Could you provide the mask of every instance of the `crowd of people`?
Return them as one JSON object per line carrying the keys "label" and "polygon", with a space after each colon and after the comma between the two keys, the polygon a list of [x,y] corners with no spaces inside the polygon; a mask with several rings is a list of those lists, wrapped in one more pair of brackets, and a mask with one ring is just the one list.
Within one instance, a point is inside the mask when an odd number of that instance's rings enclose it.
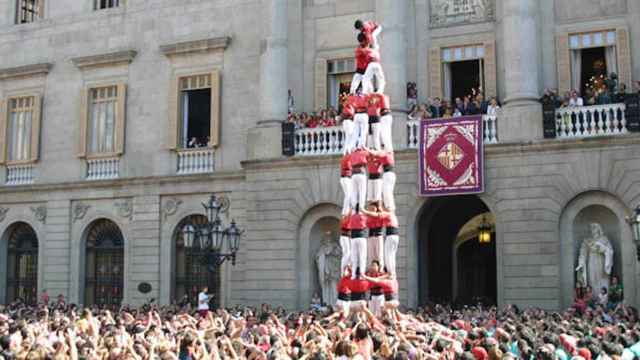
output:
{"label": "crowd of people", "polygon": [[17,302],[0,308],[0,358],[37,360],[52,359],[280,359],[391,359],[534,360],[551,360],[632,359],[640,357],[640,326],[636,309],[621,304],[609,309],[598,305],[586,308],[577,315],[575,308],[562,312],[553,312],[537,309],[520,310],[516,305],[499,309],[479,305],[455,308],[448,305],[430,305],[403,312],[391,308],[378,318],[364,307],[347,315],[328,306],[306,311],[290,312],[264,304],[260,308],[250,307],[198,311],[176,305],[158,307],[148,305],[135,309],[125,307],[116,310],[94,307],[81,309],[72,304],[30,307]]}
{"label": "crowd of people", "polygon": [[420,104],[417,103],[413,104],[408,116],[409,120],[420,120],[436,118],[449,118],[470,115],[483,115],[496,116],[500,107],[498,100],[494,96],[487,100],[481,92],[474,90],[472,94],[462,98],[458,97],[451,102],[439,98],[429,99],[424,103]]}

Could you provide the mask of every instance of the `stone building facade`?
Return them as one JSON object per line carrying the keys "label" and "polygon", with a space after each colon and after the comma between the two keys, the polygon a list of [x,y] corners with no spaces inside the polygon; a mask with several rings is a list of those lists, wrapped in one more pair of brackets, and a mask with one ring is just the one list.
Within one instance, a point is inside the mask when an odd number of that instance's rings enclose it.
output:
{"label": "stone building facade", "polygon": [[[640,304],[640,270],[629,226],[624,219],[640,201],[640,137],[625,130],[614,134],[543,138],[542,107],[537,100],[545,87],[566,90],[575,87],[577,55],[598,44],[623,83],[630,84],[640,76],[640,6],[636,1],[562,0],[242,0],[143,1],[139,0],[36,0],[26,11],[24,0],[0,0],[0,113],[2,117],[0,178],[7,184],[0,187],[0,261],[0,299],[7,301],[16,295],[15,273],[31,267],[32,287],[80,303],[89,302],[86,291],[111,291],[127,303],[141,303],[153,297],[165,304],[177,298],[179,224],[191,215],[203,215],[202,203],[210,193],[226,194],[232,203],[224,221],[234,219],[245,231],[235,267],[226,262],[219,270],[218,296],[221,305],[271,303],[293,308],[305,307],[316,289],[313,259],[322,225],[337,219],[341,202],[337,154],[282,156],[280,122],[287,118],[287,90],[291,88],[297,111],[313,111],[330,105],[336,87],[332,71],[337,61],[350,58],[355,44],[354,19],[374,19],[383,25],[382,58],[393,108],[398,180],[395,193],[402,233],[398,262],[402,303],[413,306],[432,299],[454,299],[472,281],[463,274],[467,259],[451,255],[465,239],[458,233],[481,215],[492,219],[494,251],[478,266],[494,268],[484,278],[494,282],[493,299],[500,305],[511,303],[557,309],[570,305],[579,243],[587,234],[588,222],[601,222],[614,248],[614,273],[622,278],[627,303]],[[485,94],[503,99],[494,141],[486,146],[486,191],[476,196],[427,199],[417,197],[418,151],[410,145],[411,126],[406,117],[406,82],[416,82],[419,98],[452,96],[449,63],[477,60]],[[206,147],[186,150],[181,125],[184,93],[204,90],[211,99]],[[102,103],[111,104],[108,150],[96,152],[92,113]],[[22,136],[29,145],[21,159],[7,149],[16,142],[8,124],[19,111],[30,113],[31,134]],[[122,279],[121,291],[95,285],[96,272]],[[95,227],[108,219],[111,243],[104,248]],[[110,269],[92,268],[103,248],[109,255]],[[37,239],[30,250],[16,243],[23,235],[18,229]],[[37,255],[22,267],[10,259],[30,252]],[[141,294],[137,286],[143,281],[152,285],[151,293]],[[22,109],[12,107],[18,99],[30,99]]]}

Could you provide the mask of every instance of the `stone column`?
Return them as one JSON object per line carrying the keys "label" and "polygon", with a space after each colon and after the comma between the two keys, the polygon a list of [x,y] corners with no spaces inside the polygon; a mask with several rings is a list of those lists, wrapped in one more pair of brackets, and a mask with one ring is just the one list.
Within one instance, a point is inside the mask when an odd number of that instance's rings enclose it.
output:
{"label": "stone column", "polygon": [[538,25],[539,9],[537,0],[503,0],[503,36],[504,56],[503,61],[505,72],[505,90],[503,116],[498,120],[499,142],[515,142],[542,139],[542,105],[537,101],[540,96],[540,40],[538,36]]}
{"label": "stone column", "polygon": [[409,5],[407,0],[376,0],[377,21],[382,25],[383,29],[380,38],[381,62],[386,79],[385,93],[389,96],[393,112],[394,122],[393,128],[394,148],[401,149],[406,143],[406,132],[405,127],[406,113],[407,53],[407,46],[406,25],[407,9]]}
{"label": "stone column", "polygon": [[287,0],[263,0],[262,27],[263,38],[260,44],[260,80],[258,97],[260,107],[259,120],[254,128],[249,130],[247,141],[247,154],[249,159],[259,159],[272,158],[281,156],[281,122],[287,119],[288,75],[288,15]]}

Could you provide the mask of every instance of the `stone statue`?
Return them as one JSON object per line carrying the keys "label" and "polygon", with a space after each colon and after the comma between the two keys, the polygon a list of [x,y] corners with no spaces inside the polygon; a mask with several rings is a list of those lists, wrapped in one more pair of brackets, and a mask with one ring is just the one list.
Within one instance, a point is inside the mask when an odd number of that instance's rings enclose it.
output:
{"label": "stone statue", "polygon": [[613,247],[604,233],[601,225],[597,223],[590,223],[591,236],[583,240],[580,249],[577,270],[577,281],[583,286],[591,286],[593,290],[599,292],[602,287],[609,288],[609,280],[613,264],[613,256],[614,252]]}
{"label": "stone statue", "polygon": [[317,267],[319,283],[321,288],[322,302],[327,305],[334,305],[337,300],[337,284],[340,278],[341,256],[341,249],[338,243],[332,238],[332,232],[329,231],[325,233],[322,243],[315,257]]}

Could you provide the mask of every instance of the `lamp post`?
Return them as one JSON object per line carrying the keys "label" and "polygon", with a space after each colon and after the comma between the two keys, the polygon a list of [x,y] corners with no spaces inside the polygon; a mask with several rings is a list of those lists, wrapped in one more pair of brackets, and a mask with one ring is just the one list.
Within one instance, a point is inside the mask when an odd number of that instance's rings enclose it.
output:
{"label": "lamp post", "polygon": [[[207,222],[203,224],[189,224],[182,228],[186,248],[199,248],[206,253],[203,260],[210,272],[214,271],[227,260],[231,260],[233,266],[235,265],[236,255],[239,248],[240,239],[243,231],[239,230],[234,220],[232,220],[229,227],[224,228],[219,214],[224,213],[228,210],[230,203],[226,197],[218,197],[213,193],[207,203],[202,204],[205,210]],[[228,244],[228,252],[223,252],[223,247],[226,241]]]}
{"label": "lamp post", "polygon": [[491,242],[491,226],[486,222],[486,218],[484,216],[481,224],[478,228],[478,240],[481,245],[487,244]]}
{"label": "lamp post", "polygon": [[640,262],[640,204],[634,210],[633,215],[629,217],[626,217],[626,220],[631,227],[633,239],[636,245],[637,258]]}

